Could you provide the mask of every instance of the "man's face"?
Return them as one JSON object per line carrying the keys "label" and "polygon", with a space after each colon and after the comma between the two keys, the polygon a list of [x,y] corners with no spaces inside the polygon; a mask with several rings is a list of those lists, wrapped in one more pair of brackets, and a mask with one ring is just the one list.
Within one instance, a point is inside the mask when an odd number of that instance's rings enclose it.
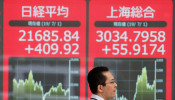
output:
{"label": "man's face", "polygon": [[107,79],[105,83],[107,85],[103,86],[104,88],[103,89],[103,93],[102,93],[106,100],[107,99],[111,99],[115,97],[116,95],[116,90],[117,84],[115,82],[114,77],[108,70],[107,72],[103,72],[103,75],[105,75]]}

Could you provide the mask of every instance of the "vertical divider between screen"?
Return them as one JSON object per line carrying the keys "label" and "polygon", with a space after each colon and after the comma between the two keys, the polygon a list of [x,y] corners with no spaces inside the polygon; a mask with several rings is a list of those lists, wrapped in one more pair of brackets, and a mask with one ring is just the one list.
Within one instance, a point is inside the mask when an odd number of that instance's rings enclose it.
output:
{"label": "vertical divider between screen", "polygon": [[[86,77],[88,73],[88,64],[89,56],[88,58],[89,54],[89,50],[88,52],[89,44],[89,4],[90,0],[86,0]],[[88,83],[86,78],[86,98],[85,96],[86,100],[88,100]]]}
{"label": "vertical divider between screen", "polygon": [[173,34],[172,41],[173,39],[172,43],[173,41],[172,46],[173,47],[172,54],[172,100],[175,100],[175,95],[174,97],[175,91],[175,9],[174,4],[175,6],[175,0],[171,0],[173,1]]}
{"label": "vertical divider between screen", "polygon": [[2,100],[3,94],[3,85],[2,87],[3,83],[3,0],[0,0],[0,100]]}

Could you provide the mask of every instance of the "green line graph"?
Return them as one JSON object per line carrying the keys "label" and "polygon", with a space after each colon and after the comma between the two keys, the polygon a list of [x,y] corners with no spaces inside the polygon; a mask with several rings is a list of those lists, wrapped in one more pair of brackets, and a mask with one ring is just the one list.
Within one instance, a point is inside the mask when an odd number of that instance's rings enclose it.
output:
{"label": "green line graph", "polygon": [[94,66],[107,66],[115,78],[117,83],[116,97],[110,100],[166,100],[166,59],[160,58],[115,58],[95,58],[94,62]]}
{"label": "green line graph", "polygon": [[72,99],[76,100],[80,100],[80,59],[78,58],[54,58],[50,57],[46,58],[34,57],[11,57],[9,60],[9,87],[8,100],[72,100]]}
{"label": "green line graph", "polygon": [[16,79],[13,79],[13,96],[14,94],[13,99],[16,100],[37,100],[35,99],[40,100],[49,100],[50,95],[51,96],[55,96],[59,98],[61,100],[61,98],[68,99],[69,93],[69,89],[64,89],[63,90],[62,85],[60,82],[57,87],[53,87],[53,85],[48,92],[44,92],[44,90],[41,82],[35,82],[35,80],[34,80],[32,71],[30,71],[28,77],[28,79],[23,80],[19,80],[18,83]]}
{"label": "green line graph", "polygon": [[[155,82],[154,80],[152,85],[151,86],[148,82],[147,74],[147,70],[145,66],[143,69],[142,67],[142,71],[141,75],[138,75],[136,85],[136,89],[133,100],[154,100],[155,88]],[[116,95],[116,100],[128,100],[127,98],[122,95],[121,97],[118,97],[117,93]]]}
{"label": "green line graph", "polygon": [[142,75],[139,75],[137,79],[136,87],[136,91],[134,96],[134,100],[154,100],[155,88],[155,80],[154,80],[152,85],[151,86],[148,82],[147,75],[147,71],[145,66],[142,70]]}

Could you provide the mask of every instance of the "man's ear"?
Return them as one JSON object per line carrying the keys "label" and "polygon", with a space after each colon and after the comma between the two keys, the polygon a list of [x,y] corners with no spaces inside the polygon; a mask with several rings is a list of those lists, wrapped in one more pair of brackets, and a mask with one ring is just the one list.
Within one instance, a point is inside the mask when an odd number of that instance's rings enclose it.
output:
{"label": "man's ear", "polygon": [[97,91],[100,93],[104,92],[103,91],[104,86],[102,85],[98,85],[97,87]]}

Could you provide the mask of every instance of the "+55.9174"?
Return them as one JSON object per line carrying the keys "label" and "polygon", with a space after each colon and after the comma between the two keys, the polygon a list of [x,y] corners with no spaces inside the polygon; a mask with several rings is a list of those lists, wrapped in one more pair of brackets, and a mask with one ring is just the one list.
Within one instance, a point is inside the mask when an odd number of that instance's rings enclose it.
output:
{"label": "+55.9174", "polygon": [[131,45],[125,44],[113,44],[111,45],[105,45],[101,48],[101,52],[102,50],[106,55],[110,54],[115,55],[154,55],[156,53],[160,53],[161,55],[165,55],[166,50],[165,49],[164,44],[132,44],[134,45],[130,44]]}

